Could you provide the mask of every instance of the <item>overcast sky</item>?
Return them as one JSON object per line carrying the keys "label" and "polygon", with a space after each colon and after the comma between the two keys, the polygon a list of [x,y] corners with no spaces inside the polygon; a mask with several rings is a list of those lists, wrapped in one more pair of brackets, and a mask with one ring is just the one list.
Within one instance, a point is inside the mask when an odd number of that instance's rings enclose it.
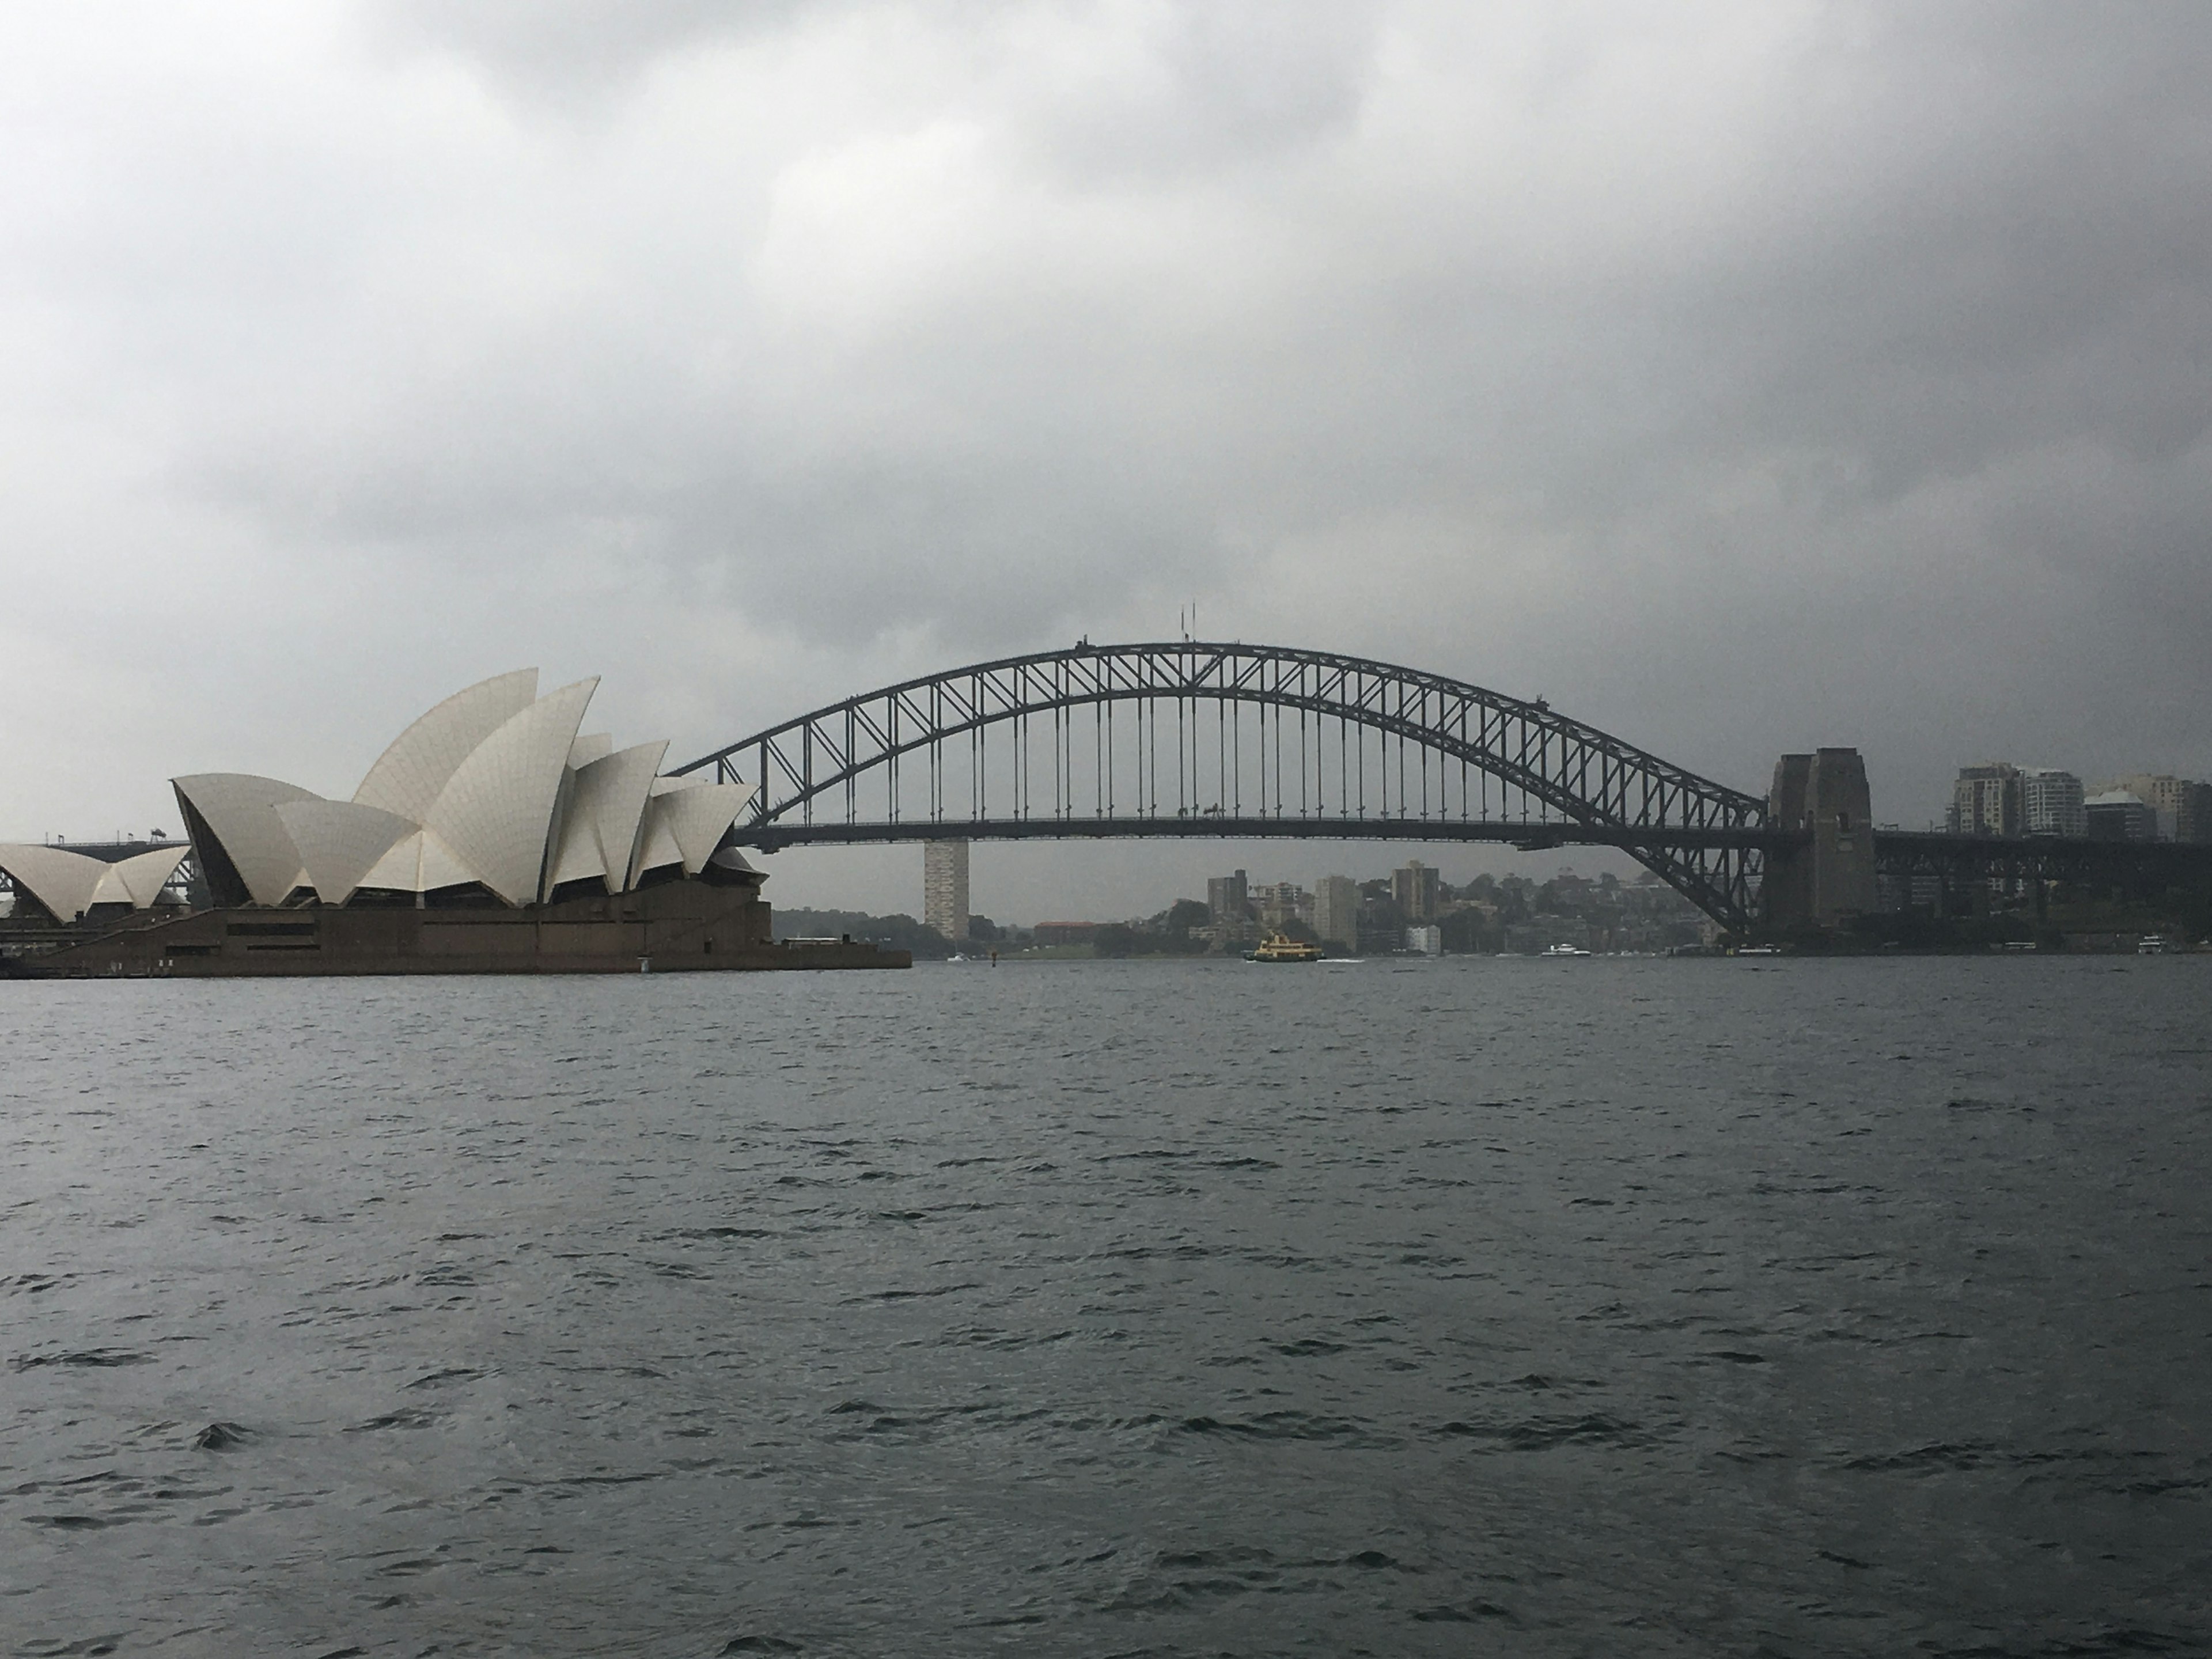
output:
{"label": "overcast sky", "polygon": [[[1071,641],[1168,637],[1194,598],[1205,633],[1370,653],[1533,696],[1735,786],[1763,791],[1777,753],[1837,743],[1867,752],[1878,817],[1924,823],[1959,763],[1998,756],[2084,774],[2212,769],[2212,5],[1386,3],[719,3],[717,0],[107,5],[0,8],[0,839],[177,827],[166,778],[204,769],[264,772],[341,796],[412,715],[458,687],[514,665],[605,678],[592,723],[691,756],[793,713],[915,672]],[[1018,916],[1153,908],[1229,860],[1291,877],[1388,864],[1374,848],[979,848],[977,905]],[[773,898],[916,908],[918,852],[780,856]]]}

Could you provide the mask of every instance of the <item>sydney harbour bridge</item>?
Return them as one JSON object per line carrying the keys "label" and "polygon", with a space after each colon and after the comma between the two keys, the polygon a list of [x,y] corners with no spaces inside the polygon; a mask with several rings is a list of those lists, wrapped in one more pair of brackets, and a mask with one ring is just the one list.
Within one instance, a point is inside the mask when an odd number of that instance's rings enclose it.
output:
{"label": "sydney harbour bridge", "polygon": [[[1547,706],[1431,673],[1328,652],[1185,639],[1172,642],[1074,647],[959,667],[854,696],[731,743],[678,769],[758,786],[734,839],[753,848],[929,840],[1157,837],[1497,842],[1528,850],[1588,844],[1623,849],[1729,932],[1822,923],[1836,915],[1835,892],[1861,895],[1844,909],[1870,908],[1878,875],[1934,884],[1939,907],[1994,880],[2094,879],[2142,890],[2212,869],[2212,848],[1950,836],[1875,828],[1855,750],[1784,758],[1775,797],[1753,794],[1692,772]],[[1794,760],[1814,782],[1782,799],[1780,781]]]}

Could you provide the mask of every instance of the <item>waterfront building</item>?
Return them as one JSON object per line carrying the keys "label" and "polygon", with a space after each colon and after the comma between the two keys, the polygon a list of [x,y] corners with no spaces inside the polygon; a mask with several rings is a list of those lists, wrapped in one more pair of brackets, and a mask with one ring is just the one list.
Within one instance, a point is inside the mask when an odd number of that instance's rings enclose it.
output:
{"label": "waterfront building", "polygon": [[1391,897],[1403,919],[1409,924],[1425,924],[1434,921],[1439,913],[1440,887],[1438,872],[1414,859],[1408,865],[1394,872],[1391,880]]}
{"label": "waterfront building", "polygon": [[617,749],[611,735],[580,731],[596,678],[538,696],[537,670],[520,670],[470,686],[423,714],[386,749],[349,799],[330,799],[275,778],[234,773],[198,774],[171,780],[187,831],[194,902],[144,916],[179,874],[179,848],[130,849],[111,861],[8,854],[17,908],[43,914],[10,918],[9,969],[37,976],[216,976],[681,971],[906,966],[908,955],[841,940],[775,945],[761,874],[742,856],[732,831],[752,788],[660,773],[665,741]]}
{"label": "waterfront building", "polygon": [[2203,781],[2186,781],[2184,785],[2178,815],[2177,839],[2187,842],[2200,844],[2212,843],[2212,784]]}
{"label": "waterfront building", "polygon": [[2136,795],[2154,816],[2154,840],[2202,843],[2212,840],[2212,786],[2169,775],[2134,775],[2118,780],[2107,787]]}
{"label": "waterfront building", "polygon": [[1249,889],[1249,901],[1256,910],[1260,926],[1267,931],[1281,931],[1294,924],[1310,927],[1314,919],[1315,896],[1291,881],[1258,885]]}
{"label": "waterfront building", "polygon": [[1249,885],[1246,872],[1240,868],[1229,876],[1208,878],[1206,901],[1212,921],[1211,933],[1214,944],[1226,950],[1253,940],[1257,933],[1249,899]]}
{"label": "waterfront building", "polygon": [[1324,944],[1349,951],[1357,945],[1360,896],[1358,884],[1346,876],[1326,876],[1320,878],[1315,889],[1312,926]]}
{"label": "waterfront building", "polygon": [[1208,878],[1206,901],[1212,921],[1218,927],[1240,923],[1249,920],[1249,886],[1246,871],[1239,868],[1230,876]]}
{"label": "waterfront building", "polygon": [[2156,825],[2154,811],[2139,796],[2124,790],[2109,790],[2088,798],[2084,805],[2088,834],[2092,839],[2110,842],[2144,842],[2154,839]]}
{"label": "waterfront building", "polygon": [[1363,902],[1359,912],[1355,945],[1358,952],[1364,957],[1394,953],[1405,949],[1405,926],[1395,906],[1388,901]]}
{"label": "waterfront building", "polygon": [[2021,833],[2021,781],[2019,769],[2008,763],[1991,763],[1960,769],[1946,823],[1952,834],[1993,836],[2014,836]]}
{"label": "waterfront building", "polygon": [[2032,836],[2085,837],[2088,832],[2084,805],[2085,793],[2081,779],[2070,772],[2051,768],[2026,768],[2020,773],[2021,833]]}
{"label": "waterfront building", "polygon": [[1410,927],[1404,931],[1404,948],[1410,952],[1429,956],[1439,956],[1443,953],[1442,933],[1439,926],[1431,924]]}
{"label": "waterfront building", "polygon": [[[383,752],[349,801],[329,800],[279,780],[240,774],[203,774],[172,780],[210,893],[217,907],[276,906],[311,900],[325,906],[478,902],[519,908],[588,892],[605,896],[633,890],[665,872],[698,877],[753,792],[750,786],[659,775],[665,739],[616,750],[610,735],[579,733],[596,677],[538,696],[538,670],[500,675],[453,696],[418,719]],[[737,872],[751,868],[733,849],[724,859]]]}
{"label": "waterfront building", "polygon": [[2197,844],[2212,843],[2212,782],[2184,781],[2178,808],[2176,839]]}
{"label": "waterfront building", "polygon": [[924,842],[923,922],[944,938],[957,944],[967,939],[969,921],[969,842],[964,840],[927,841]]}

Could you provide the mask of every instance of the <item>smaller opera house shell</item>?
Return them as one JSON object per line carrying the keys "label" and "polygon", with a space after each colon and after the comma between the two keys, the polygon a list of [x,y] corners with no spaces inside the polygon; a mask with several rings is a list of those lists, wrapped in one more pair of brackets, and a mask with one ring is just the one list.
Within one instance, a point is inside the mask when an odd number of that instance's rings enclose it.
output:
{"label": "smaller opera house shell", "polygon": [[192,848],[180,842],[111,862],[60,848],[34,844],[0,843],[0,872],[8,876],[15,902],[11,914],[19,920],[36,917],[63,924],[155,908],[175,899],[169,887],[179,865]]}
{"label": "smaller opera house shell", "polygon": [[[535,669],[491,678],[447,699],[417,720],[382,753],[349,800],[330,799],[272,777],[210,773],[172,780],[211,908],[171,918],[125,918],[111,930],[40,957],[20,970],[47,975],[276,975],[404,973],[576,972],[908,965],[908,956],[837,941],[774,946],[761,876],[732,845],[732,829],[752,788],[660,775],[665,740],[617,749],[609,736],[580,732],[596,678],[539,695]],[[172,877],[183,848],[82,870],[46,859],[0,862],[60,919],[80,918],[112,888],[137,903]]]}

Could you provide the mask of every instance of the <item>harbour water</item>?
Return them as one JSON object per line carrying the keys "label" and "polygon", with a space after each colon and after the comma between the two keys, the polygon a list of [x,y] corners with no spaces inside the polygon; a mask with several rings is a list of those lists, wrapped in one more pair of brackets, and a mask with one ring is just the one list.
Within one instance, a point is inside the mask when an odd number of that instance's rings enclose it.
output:
{"label": "harbour water", "polygon": [[931,967],[896,974],[422,981],[7,983],[0,996],[0,1650],[11,1654],[2122,1655],[2212,1650],[2212,957],[1890,961],[1446,961],[1290,968],[1171,962]]}

